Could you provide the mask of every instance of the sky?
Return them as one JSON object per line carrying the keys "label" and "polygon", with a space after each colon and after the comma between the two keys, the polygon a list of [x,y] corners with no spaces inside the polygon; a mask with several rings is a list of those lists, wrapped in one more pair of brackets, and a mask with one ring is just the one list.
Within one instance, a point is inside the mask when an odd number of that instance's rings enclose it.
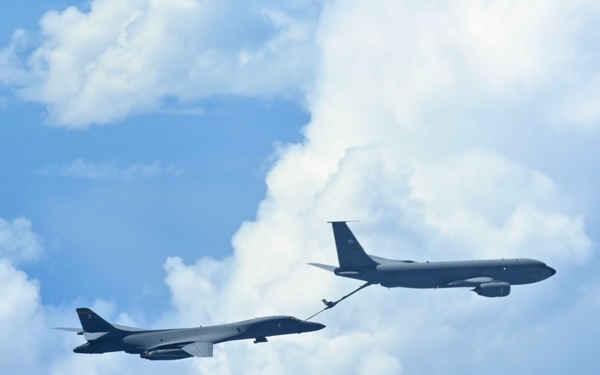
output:
{"label": "sky", "polygon": [[[595,351],[600,345],[600,279],[598,271],[600,156],[600,7],[593,1],[325,1],[241,1],[145,0],[43,1],[19,0],[4,6],[0,18],[0,291],[1,371],[13,374],[160,374],[170,370],[183,374],[317,373],[358,374],[596,373]],[[543,260],[558,273],[542,283],[514,287],[508,298],[483,298],[465,289],[435,290],[368,288],[312,319],[328,327],[307,335],[275,337],[258,346],[249,341],[216,344],[213,357],[156,363],[122,353],[86,356],[71,353],[84,339],[50,327],[79,325],[74,308],[88,306],[111,322],[147,328],[186,327],[224,323],[267,315],[292,315],[304,319],[321,309],[321,298],[337,299],[361,284],[306,265],[310,262],[337,264],[330,220],[359,220],[349,225],[369,254],[420,261],[525,257]]]}

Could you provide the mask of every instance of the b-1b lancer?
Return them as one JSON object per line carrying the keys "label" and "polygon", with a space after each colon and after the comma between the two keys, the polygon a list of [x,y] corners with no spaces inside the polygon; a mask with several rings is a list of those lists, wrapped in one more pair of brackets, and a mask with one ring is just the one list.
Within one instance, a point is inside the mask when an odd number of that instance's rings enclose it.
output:
{"label": "b-1b lancer", "polygon": [[[331,222],[333,229],[339,263],[339,267],[331,266],[317,263],[308,264],[331,271],[336,275],[366,281],[364,285],[349,295],[367,286],[374,284],[379,284],[384,287],[429,288],[435,289],[441,288],[469,287],[479,295],[487,297],[501,297],[508,296],[511,291],[511,285],[529,284],[541,281],[554,275],[556,271],[541,261],[523,258],[511,259],[453,261],[433,262],[417,262],[410,260],[392,260],[366,254],[366,253],[345,222]],[[322,301],[330,308],[339,302]]]}
{"label": "b-1b lancer", "polygon": [[254,343],[267,342],[267,337],[297,333],[297,334],[315,331],[325,328],[324,324],[303,321],[290,316],[278,316],[264,317],[232,323],[212,326],[191,328],[150,330],[128,327],[109,323],[88,308],[76,308],[83,329],[75,328],[55,328],[60,330],[71,331],[84,336],[87,342],[72,349],[75,353],[98,354],[102,353],[123,351],[131,354],[139,354],[141,358],[152,360],[174,360],[192,357],[213,357],[213,344],[236,340],[254,339]]}

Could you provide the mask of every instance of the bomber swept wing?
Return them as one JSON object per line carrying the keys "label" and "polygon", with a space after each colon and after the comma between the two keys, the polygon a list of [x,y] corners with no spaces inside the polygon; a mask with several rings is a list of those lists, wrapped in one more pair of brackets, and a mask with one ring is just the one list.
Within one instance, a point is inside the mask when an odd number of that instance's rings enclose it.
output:
{"label": "bomber swept wing", "polygon": [[198,341],[184,346],[183,345],[182,350],[196,357],[213,357],[213,343],[205,341]]}

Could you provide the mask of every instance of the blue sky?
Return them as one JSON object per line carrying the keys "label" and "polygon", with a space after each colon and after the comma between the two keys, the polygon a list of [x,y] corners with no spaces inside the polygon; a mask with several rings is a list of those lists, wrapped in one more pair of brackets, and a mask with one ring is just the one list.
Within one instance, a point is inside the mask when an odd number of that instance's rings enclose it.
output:
{"label": "blue sky", "polygon": [[[3,196],[12,197],[3,204],[2,211],[5,218],[28,217],[43,242],[45,250],[41,260],[23,265],[42,283],[44,301],[54,304],[63,304],[78,298],[104,298],[128,303],[137,295],[154,302],[156,297],[166,301],[162,265],[167,256],[177,255],[190,262],[203,254],[220,258],[232,253],[230,240],[242,221],[254,219],[258,203],[265,194],[264,178],[272,161],[271,156],[279,145],[300,140],[300,128],[308,122],[309,116],[301,103],[279,98],[258,98],[222,95],[196,102],[187,110],[165,100],[162,106],[144,114],[132,115],[105,126],[84,125],[81,129],[65,130],[60,124],[48,121],[46,109],[38,104],[21,101],[7,90],[3,96],[2,125],[3,172],[10,183],[3,185]],[[18,17],[3,25],[4,42],[8,42],[15,30],[24,28],[36,38],[40,16],[51,9],[62,11],[69,5],[77,5],[83,10],[89,9],[89,5],[77,3],[14,2],[13,6]],[[89,174],[77,174],[66,170],[79,161]],[[155,167],[156,171],[148,175],[129,171],[136,167]],[[111,170],[106,173],[93,173],[102,168]],[[136,282],[126,282],[132,272]]]}
{"label": "blue sky", "polygon": [[[175,370],[183,374],[276,373],[566,373],[594,373],[594,350],[598,347],[600,302],[597,269],[600,116],[599,10],[593,1],[508,3],[502,2],[330,2],[97,0],[89,2],[11,2],[0,17],[0,172],[0,293],[3,297],[0,369],[14,374],[157,373]],[[307,266],[306,262],[336,263],[329,220],[361,220],[350,225],[368,252],[382,257],[421,260],[527,257],[543,260],[559,272],[542,283],[514,288],[508,298],[484,299],[465,289],[440,291],[369,288],[317,318],[328,328],[315,334],[273,339],[269,344],[231,343],[216,346],[214,358],[157,364],[124,354],[80,356],[70,352],[82,339],[48,329],[54,326],[78,326],[74,307],[89,306],[112,322],[149,328],[216,324],[264,315],[287,314],[305,318],[321,308],[320,299],[341,296],[359,285]]]}
{"label": "blue sky", "polygon": [[[39,261],[24,264],[24,269],[31,271],[47,290],[43,297],[47,302],[59,304],[89,296],[127,301],[142,293],[148,298],[165,297],[162,265],[167,256],[177,255],[190,262],[202,254],[220,258],[231,253],[230,239],[242,221],[254,219],[257,205],[265,193],[264,177],[271,163],[270,156],[277,144],[298,140],[300,126],[308,121],[308,116],[300,106],[284,101],[236,98],[220,98],[203,102],[206,114],[196,115],[157,114],[136,116],[113,125],[82,130],[66,130],[39,124],[44,108],[26,103],[3,110],[2,147],[4,154],[2,169],[9,183],[2,186],[3,196],[12,197],[4,203],[2,209],[6,218],[26,217],[31,220],[35,232],[42,238],[45,250]],[[89,174],[78,174],[68,170],[79,162]],[[153,168],[152,173],[135,172],[135,166]],[[135,273],[135,282],[126,282],[131,272]]]}

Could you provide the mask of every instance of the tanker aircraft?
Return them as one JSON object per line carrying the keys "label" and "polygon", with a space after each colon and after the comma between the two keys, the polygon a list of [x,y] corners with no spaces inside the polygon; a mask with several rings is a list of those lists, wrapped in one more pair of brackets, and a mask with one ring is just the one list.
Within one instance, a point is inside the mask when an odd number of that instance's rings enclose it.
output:
{"label": "tanker aircraft", "polygon": [[72,349],[76,353],[97,354],[122,351],[132,354],[139,354],[141,358],[152,360],[174,360],[192,357],[213,357],[213,344],[236,340],[253,339],[255,344],[269,341],[266,337],[316,331],[324,328],[324,324],[303,321],[290,316],[279,316],[263,317],[232,323],[212,326],[177,329],[148,330],[123,326],[109,323],[102,318],[89,308],[76,308],[77,313],[83,328],[54,328],[60,330],[71,331],[84,336],[87,342]]}
{"label": "tanker aircraft", "polygon": [[479,260],[431,262],[417,262],[410,260],[392,260],[367,254],[350,229],[345,221],[331,222],[338,255],[339,267],[316,263],[309,264],[332,272],[336,275],[366,281],[361,287],[336,302],[323,301],[329,309],[343,299],[365,287],[376,284],[389,288],[397,287],[414,288],[444,288],[467,287],[479,295],[487,297],[504,297],[509,295],[511,291],[511,285],[517,285],[535,283],[553,276],[556,271],[541,261],[523,258],[511,259]]}

